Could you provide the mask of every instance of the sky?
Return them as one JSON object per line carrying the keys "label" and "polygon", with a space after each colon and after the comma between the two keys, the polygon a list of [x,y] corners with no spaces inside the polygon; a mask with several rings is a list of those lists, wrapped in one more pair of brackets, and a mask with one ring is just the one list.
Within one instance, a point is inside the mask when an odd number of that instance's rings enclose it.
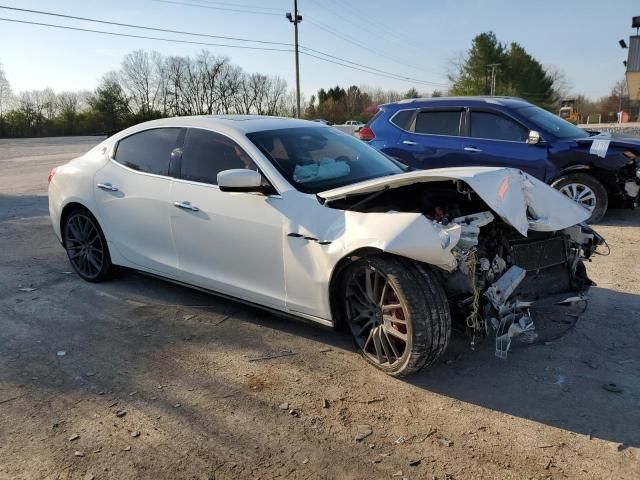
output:
{"label": "sky", "polygon": [[[491,29],[502,42],[518,42],[544,65],[552,65],[564,72],[574,92],[596,98],[608,94],[615,82],[623,78],[625,53],[617,41],[632,34],[631,17],[640,14],[639,0],[538,0],[534,1],[494,0],[297,0],[303,19],[299,26],[300,44],[336,57],[421,82],[400,80],[348,68],[304,55],[300,57],[301,89],[307,99],[321,87],[360,85],[405,91],[413,86],[426,94],[447,84],[446,74],[453,60],[468,49],[474,36]],[[292,89],[295,85],[294,53],[172,43],[164,41],[120,37],[0,21],[0,61],[14,92],[50,87],[57,91],[94,89],[105,72],[118,69],[124,55],[136,49],[155,50],[165,55],[195,55],[204,48],[217,55],[227,56],[246,71],[282,76]],[[293,7],[293,0],[175,0],[192,5],[146,0],[20,0],[0,0],[0,5],[159,28],[293,44],[293,26],[283,15]],[[115,32],[217,43],[260,46],[254,43],[236,42],[147,31],[1,9],[0,17]],[[291,46],[261,45],[288,50]]]}

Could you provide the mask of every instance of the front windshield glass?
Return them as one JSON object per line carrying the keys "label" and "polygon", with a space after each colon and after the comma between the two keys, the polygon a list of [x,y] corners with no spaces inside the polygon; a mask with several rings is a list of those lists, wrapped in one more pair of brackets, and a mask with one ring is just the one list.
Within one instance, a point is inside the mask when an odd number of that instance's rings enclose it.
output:
{"label": "front windshield glass", "polygon": [[576,126],[546,110],[535,106],[528,106],[522,108],[516,109],[516,111],[544,130],[561,139],[566,139],[585,138],[590,135],[584,130]]}
{"label": "front windshield glass", "polygon": [[405,171],[403,167],[365,143],[334,128],[320,127],[303,127],[255,132],[247,134],[248,138],[257,146],[296,189],[306,193],[315,193],[374,178],[396,174]]}

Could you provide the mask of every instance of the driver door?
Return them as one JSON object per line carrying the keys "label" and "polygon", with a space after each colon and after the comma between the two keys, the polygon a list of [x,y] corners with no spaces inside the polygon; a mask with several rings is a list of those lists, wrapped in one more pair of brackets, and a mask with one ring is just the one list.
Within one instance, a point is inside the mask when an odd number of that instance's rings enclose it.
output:
{"label": "driver door", "polygon": [[177,252],[179,276],[184,282],[274,308],[284,309],[285,301],[284,269],[283,262],[284,217],[279,210],[281,199],[278,195],[266,196],[262,194],[239,192],[221,192],[217,185],[217,174],[221,171],[240,168],[258,169],[255,164],[239,145],[229,138],[209,130],[192,128],[187,130],[181,158],[178,178],[174,180],[170,194],[170,218]]}

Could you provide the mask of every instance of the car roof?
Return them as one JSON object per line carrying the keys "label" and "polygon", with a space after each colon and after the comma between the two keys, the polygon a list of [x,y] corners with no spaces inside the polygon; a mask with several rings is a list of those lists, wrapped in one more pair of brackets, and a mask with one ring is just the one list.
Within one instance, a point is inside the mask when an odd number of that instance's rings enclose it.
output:
{"label": "car roof", "polygon": [[503,96],[452,96],[450,97],[441,97],[419,98],[406,99],[395,102],[388,103],[380,105],[380,107],[405,108],[417,107],[418,108],[429,106],[457,106],[461,105],[470,106],[481,106],[489,104],[505,106],[511,108],[530,106],[531,104],[522,98]]}
{"label": "car roof", "polygon": [[233,131],[247,133],[269,130],[300,127],[311,127],[320,128],[324,126],[316,122],[283,117],[279,117],[256,115],[203,115],[199,116],[187,116],[166,118],[145,122],[132,127],[136,130],[161,127],[196,127],[216,130]]}

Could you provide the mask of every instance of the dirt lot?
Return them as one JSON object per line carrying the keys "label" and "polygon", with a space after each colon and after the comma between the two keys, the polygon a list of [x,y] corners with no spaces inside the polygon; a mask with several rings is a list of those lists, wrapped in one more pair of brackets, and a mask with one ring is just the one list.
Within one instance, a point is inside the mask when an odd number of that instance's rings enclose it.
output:
{"label": "dirt lot", "polygon": [[[589,308],[576,327],[557,341],[511,352],[506,362],[494,357],[491,341],[471,353],[463,338],[457,338],[443,362],[406,381],[389,378],[367,365],[355,351],[348,336],[312,325],[281,319],[251,308],[132,273],[98,286],[84,282],[72,273],[47,217],[46,181],[49,170],[98,142],[96,138],[0,141],[0,479],[61,479],[148,478],[243,479],[514,478],[640,478],[640,263],[639,258],[640,212],[613,211],[598,229],[611,244],[611,256],[597,258],[587,268],[598,286],[592,290]],[[602,388],[609,382],[623,390],[617,393]],[[355,436],[370,429],[372,433],[359,442]]]}

